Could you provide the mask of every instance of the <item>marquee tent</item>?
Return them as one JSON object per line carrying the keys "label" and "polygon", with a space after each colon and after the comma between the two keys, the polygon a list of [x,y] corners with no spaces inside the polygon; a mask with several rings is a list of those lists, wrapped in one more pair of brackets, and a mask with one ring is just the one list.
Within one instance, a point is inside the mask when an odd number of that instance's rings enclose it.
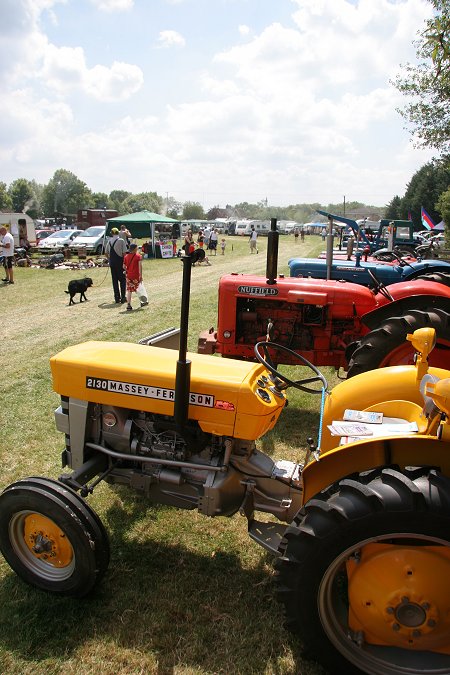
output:
{"label": "marquee tent", "polygon": [[[107,220],[107,227],[105,232],[105,236],[110,235],[112,228],[116,226],[119,230],[123,224],[129,230],[133,238],[150,238],[152,245],[153,254],[156,258],[155,239],[155,226],[159,224],[166,224],[179,225],[180,221],[158,214],[145,210],[143,211],[129,214],[112,218]],[[174,233],[177,239],[180,235],[179,226]]]}

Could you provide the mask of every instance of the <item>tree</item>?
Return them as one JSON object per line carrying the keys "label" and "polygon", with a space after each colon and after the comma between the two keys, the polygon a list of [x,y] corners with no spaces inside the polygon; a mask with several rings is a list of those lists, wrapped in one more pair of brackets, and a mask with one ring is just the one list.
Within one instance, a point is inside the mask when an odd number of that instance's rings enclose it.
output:
{"label": "tree", "polygon": [[30,217],[34,219],[42,217],[44,215],[43,206],[42,207],[43,202],[44,186],[33,179],[30,182],[30,184],[33,196],[27,212],[30,216]]}
{"label": "tree", "polygon": [[62,214],[76,214],[79,209],[85,208],[90,202],[92,194],[84,182],[77,178],[77,176],[71,172],[63,169],[58,169],[52,178],[44,189],[43,200],[45,215],[52,216],[57,213]]}
{"label": "tree", "polygon": [[27,180],[23,178],[15,180],[10,186],[8,190],[10,196],[13,204],[13,212],[20,213],[27,211],[29,207],[33,204],[33,191],[31,183]]}
{"label": "tree", "polygon": [[440,195],[448,189],[450,184],[450,163],[445,159],[430,162],[426,164],[414,174],[408,185],[402,201],[401,212],[404,218],[409,211],[417,228],[422,228],[421,217],[421,208],[424,207],[434,221],[439,222],[441,218],[441,214],[436,209],[436,205],[439,199]]}
{"label": "tree", "polygon": [[441,194],[437,203],[436,208],[441,214],[445,224],[445,232],[446,246],[450,248],[450,188]]}
{"label": "tree", "polygon": [[92,208],[100,209],[103,208],[109,208],[109,203],[110,205],[109,199],[107,194],[102,192],[96,192],[91,194],[91,198]]}
{"label": "tree", "polygon": [[394,220],[403,219],[407,217],[403,214],[402,209],[402,200],[397,194],[386,207],[385,218],[390,220]]}
{"label": "tree", "polygon": [[450,147],[450,0],[429,0],[435,9],[434,16],[426,22],[424,30],[419,33],[419,39],[415,42],[418,65],[407,64],[403,66],[404,77],[399,76],[394,83],[398,90],[413,101],[398,111],[412,127],[412,132],[418,140],[417,145],[425,147],[436,148],[439,152],[446,153]]}
{"label": "tree", "polygon": [[193,219],[200,220],[205,218],[203,207],[197,202],[188,202],[190,201],[184,203],[183,207],[182,218],[185,220]]}
{"label": "tree", "polygon": [[10,212],[13,211],[13,205],[11,197],[8,193],[6,183],[0,181],[0,211]]}
{"label": "tree", "polygon": [[125,201],[130,195],[131,197],[131,192],[124,190],[114,190],[110,192],[108,202],[111,208],[117,210],[120,216],[128,212],[124,206]]}
{"label": "tree", "polygon": [[155,192],[144,192],[134,195],[132,194],[127,197],[122,204],[125,213],[138,212],[145,210],[156,213],[161,213],[163,208],[164,199]]}

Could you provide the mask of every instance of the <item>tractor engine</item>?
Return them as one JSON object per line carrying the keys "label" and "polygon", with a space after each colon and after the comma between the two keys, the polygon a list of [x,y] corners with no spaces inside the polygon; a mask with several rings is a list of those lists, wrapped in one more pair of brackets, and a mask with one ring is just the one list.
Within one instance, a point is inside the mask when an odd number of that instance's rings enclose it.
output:
{"label": "tractor engine", "polygon": [[[255,441],[274,426],[286,402],[284,394],[276,388],[270,374],[262,365],[188,354],[192,368],[187,403],[187,416],[183,424],[177,420],[175,406],[176,353],[169,349],[124,343],[89,342],[65,349],[51,359],[54,389],[61,395],[61,405],[55,412],[56,427],[65,434],[66,443],[61,462],[73,471],[59,480],[86,495],[101,481],[126,485],[146,495],[152,502],[199,510],[206,515],[231,515],[241,508],[249,491],[251,509],[267,511],[287,521],[298,508],[301,491],[301,466],[293,462],[276,462],[256,449]],[[293,489],[291,498],[286,499],[286,486]]]}
{"label": "tractor engine", "polygon": [[[337,367],[343,367],[347,364],[346,349],[360,337],[363,330],[361,317],[375,308],[374,294],[368,288],[337,282],[323,282],[312,279],[286,279],[281,276],[270,285],[263,276],[230,274],[222,277],[219,283],[218,322],[216,331],[203,331],[199,336],[198,353],[208,354],[217,352],[226,357],[254,359],[254,343],[268,339],[303,355],[312,362]],[[285,352],[283,356],[285,363],[293,363]]]}

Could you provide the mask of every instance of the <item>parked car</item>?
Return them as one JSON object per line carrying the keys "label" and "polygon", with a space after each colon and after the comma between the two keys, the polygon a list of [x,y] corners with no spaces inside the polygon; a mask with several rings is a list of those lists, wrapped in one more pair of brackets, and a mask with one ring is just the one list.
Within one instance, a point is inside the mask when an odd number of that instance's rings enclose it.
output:
{"label": "parked car", "polygon": [[70,244],[70,249],[74,251],[77,250],[84,249],[86,253],[90,253],[100,255],[104,250],[105,231],[107,227],[103,226],[92,226],[79,234]]}
{"label": "parked car", "polygon": [[65,230],[61,230],[54,232],[44,239],[39,242],[38,246],[38,250],[43,252],[46,251],[55,251],[60,250],[69,245],[82,231],[78,229],[69,229]]}
{"label": "parked car", "polygon": [[38,246],[41,241],[48,237],[53,233],[56,231],[52,228],[48,228],[44,229],[37,229],[36,232],[36,246]]}

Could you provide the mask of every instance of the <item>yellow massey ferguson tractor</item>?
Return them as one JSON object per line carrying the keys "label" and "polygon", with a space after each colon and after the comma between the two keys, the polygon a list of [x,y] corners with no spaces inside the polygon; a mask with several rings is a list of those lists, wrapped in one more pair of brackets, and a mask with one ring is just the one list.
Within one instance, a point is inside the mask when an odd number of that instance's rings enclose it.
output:
{"label": "yellow massey ferguson tractor", "polygon": [[[100,482],[126,485],[145,494],[151,501],[199,511],[206,516],[246,515],[250,537],[276,556],[278,594],[284,605],[288,624],[297,632],[313,657],[334,673],[405,674],[450,674],[450,370],[429,367],[427,360],[435,342],[434,328],[422,328],[409,337],[417,353],[416,365],[390,367],[358,375],[328,391],[326,381],[317,368],[294,353],[300,366],[312,369],[311,376],[293,380],[277,368],[284,347],[264,342],[255,346],[259,364],[186,353],[191,261],[184,258],[180,352],[136,344],[91,342],[67,348],[50,360],[55,391],[61,395],[61,404],[55,413],[57,429],[66,435],[63,464],[71,469],[57,480],[32,476],[9,485],[0,496],[0,548],[8,563],[26,582],[46,591],[80,597],[86,595],[104,575],[110,556],[106,530],[85,499]],[[285,391],[290,386],[321,395],[321,416],[318,443],[311,442],[305,462],[276,461],[257,450],[256,441],[275,425],[287,401]],[[345,418],[354,416],[354,426],[349,428]]]}

